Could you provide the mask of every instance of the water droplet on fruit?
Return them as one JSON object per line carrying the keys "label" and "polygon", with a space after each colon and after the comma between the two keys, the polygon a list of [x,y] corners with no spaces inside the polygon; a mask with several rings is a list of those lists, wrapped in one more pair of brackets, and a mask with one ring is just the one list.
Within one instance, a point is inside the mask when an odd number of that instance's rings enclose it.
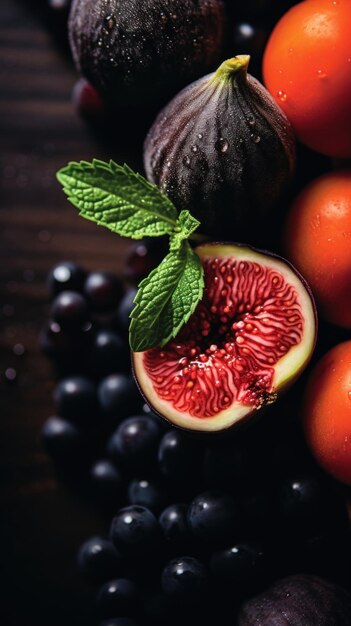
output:
{"label": "water droplet on fruit", "polygon": [[115,19],[113,15],[109,15],[105,17],[104,21],[106,28],[110,31],[114,28],[115,24]]}
{"label": "water droplet on fruit", "polygon": [[171,166],[171,162],[169,159],[166,164],[167,168],[170,168]]}
{"label": "water droplet on fruit", "polygon": [[203,138],[203,134],[202,133],[198,133],[197,137],[198,137],[199,140],[202,140]]}
{"label": "water droplet on fruit", "polygon": [[261,139],[262,138],[258,135],[252,134],[250,134],[250,138],[253,142],[257,144],[260,143]]}
{"label": "water droplet on fruit", "polygon": [[256,121],[253,115],[249,115],[247,119],[248,122],[250,126],[254,126],[256,122]]}
{"label": "water droplet on fruit", "polygon": [[324,79],[327,78],[327,74],[321,69],[318,69],[317,72],[317,74],[320,79]]}
{"label": "water droplet on fruit", "polygon": [[287,100],[287,96],[285,92],[281,90],[280,89],[277,93],[278,100],[279,99],[281,102],[285,102]]}
{"label": "water droplet on fruit", "polygon": [[221,138],[216,142],[215,147],[217,151],[222,153],[226,153],[229,147],[229,145],[228,141],[224,138]]}
{"label": "water droplet on fruit", "polygon": [[351,402],[351,391],[348,392],[348,397]]}
{"label": "water droplet on fruit", "polygon": [[190,167],[191,161],[191,160],[189,156],[185,156],[183,159],[183,162],[184,166],[189,167]]}
{"label": "water droplet on fruit", "polygon": [[193,153],[197,153],[198,149],[197,145],[196,144],[192,146],[191,145],[191,150]]}

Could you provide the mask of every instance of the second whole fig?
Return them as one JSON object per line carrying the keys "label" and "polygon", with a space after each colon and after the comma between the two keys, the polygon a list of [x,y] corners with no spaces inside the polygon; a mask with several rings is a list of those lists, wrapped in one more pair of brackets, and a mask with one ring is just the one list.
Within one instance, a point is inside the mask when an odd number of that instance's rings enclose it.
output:
{"label": "second whole fig", "polygon": [[225,12],[223,0],[73,0],[69,21],[69,39],[74,60],[78,68],[108,103],[137,108],[163,103],[179,89],[205,72],[213,69],[219,61],[224,42],[225,30]]}

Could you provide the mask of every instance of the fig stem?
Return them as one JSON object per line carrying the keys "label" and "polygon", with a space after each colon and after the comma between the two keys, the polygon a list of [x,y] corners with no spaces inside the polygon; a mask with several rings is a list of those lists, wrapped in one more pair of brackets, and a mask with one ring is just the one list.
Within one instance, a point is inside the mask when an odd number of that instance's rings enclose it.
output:
{"label": "fig stem", "polygon": [[193,241],[198,243],[202,243],[210,241],[210,237],[202,234],[200,233],[192,233],[189,237],[189,239]]}
{"label": "fig stem", "polygon": [[250,59],[250,55],[238,55],[223,62],[216,71],[210,81],[215,83],[222,82],[226,82],[230,81],[233,77],[239,73],[243,73],[246,77],[247,70],[249,63]]}

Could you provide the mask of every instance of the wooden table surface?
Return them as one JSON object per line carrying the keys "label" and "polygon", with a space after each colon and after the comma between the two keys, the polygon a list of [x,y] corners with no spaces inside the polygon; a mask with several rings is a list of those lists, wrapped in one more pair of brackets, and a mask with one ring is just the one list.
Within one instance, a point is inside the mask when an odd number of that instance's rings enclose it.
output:
{"label": "wooden table surface", "polygon": [[[77,261],[88,269],[105,269],[119,272],[127,244],[111,233],[79,218],[75,209],[68,204],[55,178],[55,172],[70,160],[98,158],[124,160],[133,166],[140,165],[142,133],[132,133],[130,119],[117,120],[115,131],[109,143],[93,132],[76,114],[71,102],[71,93],[77,74],[69,57],[57,44],[40,12],[41,3],[37,1],[0,0],[0,150],[1,154],[0,173],[1,200],[0,221],[1,242],[0,281],[1,362],[0,367],[1,404],[0,435],[2,548],[0,558],[5,574],[0,603],[0,622],[2,626],[25,624],[29,626],[73,626],[97,624],[93,611],[93,592],[81,580],[75,565],[76,548],[92,534],[105,531],[105,523],[91,505],[58,483],[51,462],[40,445],[39,434],[43,421],[53,413],[51,395],[54,383],[53,371],[38,347],[38,337],[48,313],[48,295],[45,283],[48,270],[62,258]],[[5,371],[14,368],[18,376],[12,384],[7,381]],[[24,346],[26,354],[19,356],[13,353],[16,343]]]}

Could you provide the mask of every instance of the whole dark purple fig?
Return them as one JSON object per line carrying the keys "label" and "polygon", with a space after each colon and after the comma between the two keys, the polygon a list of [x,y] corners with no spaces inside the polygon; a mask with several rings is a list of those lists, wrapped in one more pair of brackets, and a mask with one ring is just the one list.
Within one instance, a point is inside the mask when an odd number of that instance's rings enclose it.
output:
{"label": "whole dark purple fig", "polygon": [[240,55],[224,62],[215,73],[205,76],[182,90],[159,114],[149,132],[144,145],[144,164],[148,179],[158,185],[164,193],[170,197],[179,210],[187,209],[200,220],[202,232],[221,238],[251,236],[255,225],[269,221],[269,209],[276,204],[293,173],[295,161],[295,147],[294,136],[288,120],[264,87],[247,72],[250,56]]}
{"label": "whole dark purple fig", "polygon": [[294,575],[278,581],[269,589],[246,603],[241,610],[238,621],[237,626],[351,626],[351,595],[345,590],[333,583],[311,575]]}
{"label": "whole dark purple fig", "polygon": [[224,41],[224,28],[225,20],[223,0],[127,0],[73,0],[69,21],[70,44],[75,62],[81,72],[108,101],[139,106],[160,100],[164,102],[180,88],[215,67],[220,58]]}

